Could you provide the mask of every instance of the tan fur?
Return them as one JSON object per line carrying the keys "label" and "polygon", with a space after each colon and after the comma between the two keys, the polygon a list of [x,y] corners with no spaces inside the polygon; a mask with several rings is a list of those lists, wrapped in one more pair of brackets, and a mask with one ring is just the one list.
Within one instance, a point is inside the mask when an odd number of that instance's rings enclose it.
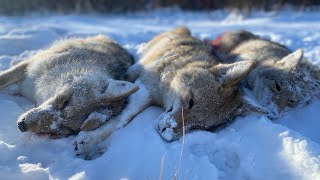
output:
{"label": "tan fur", "polygon": [[317,66],[313,64],[308,60],[306,59],[302,59],[300,63],[299,62],[299,67],[306,71],[307,72],[309,72],[312,77],[318,80],[320,80],[320,67]]}
{"label": "tan fur", "polygon": [[[293,53],[286,47],[277,43],[253,37],[249,38],[246,38],[241,41],[239,41],[235,44],[224,44],[220,46],[229,46],[230,52],[223,52],[229,54],[225,62],[234,62],[246,60],[252,60],[257,62],[255,69],[250,72],[246,78],[243,85],[253,91],[255,97],[263,106],[268,107],[270,111],[269,116],[274,118],[279,117],[280,113],[289,107],[294,107],[305,104],[305,103],[310,101],[311,97],[319,91],[319,83],[314,78],[318,79],[319,69],[313,66],[305,60],[302,60],[303,54],[303,50],[298,50]],[[231,33],[230,38],[226,32],[222,37],[223,39],[220,43],[229,42],[229,38],[234,39],[235,36],[239,36],[244,33],[241,31]],[[305,73],[309,71],[310,77]]]}
{"label": "tan fur", "polygon": [[219,36],[217,40],[219,42],[215,42],[218,44],[214,44],[214,48],[217,53],[222,56],[224,56],[231,52],[235,47],[241,43],[245,42],[245,41],[254,39],[258,39],[259,37],[255,35],[250,32],[243,30],[238,30],[236,31],[228,31]]}
{"label": "tan fur", "polygon": [[28,61],[25,61],[21,63],[20,64],[15,66],[10,69],[3,72],[0,72],[0,90],[4,88],[13,83],[15,83],[25,78],[25,72],[27,67],[29,63]]}
{"label": "tan fur", "polygon": [[56,134],[63,136],[77,133],[81,130],[92,130],[98,128],[108,120],[113,117],[120,114],[126,103],[126,97],[138,90],[137,86],[125,81],[125,73],[127,69],[133,62],[131,55],[124,49],[107,37],[100,35],[95,37],[83,38],[72,38],[58,42],[49,48],[38,53],[29,59],[20,63],[6,71],[0,73],[0,87],[3,88],[13,83],[19,82],[20,93],[35,103],[36,107],[31,109],[20,116],[18,122],[18,126],[21,131],[27,131],[44,134]]}
{"label": "tan fur", "polygon": [[[243,103],[241,93],[238,88],[239,86],[238,82],[250,71],[254,64],[253,62],[245,62],[228,65],[218,64],[218,58],[210,54],[209,47],[199,40],[191,36],[189,31],[184,28],[179,28],[174,30],[160,34],[151,40],[144,49],[143,56],[139,63],[129,69],[129,74],[133,74],[135,80],[137,73],[142,83],[145,84],[150,92],[150,101],[147,103],[161,106],[165,108],[166,112],[160,119],[158,130],[161,136],[168,140],[173,140],[181,137],[182,127],[182,108],[185,124],[187,130],[196,129],[210,129],[230,121],[241,110]],[[168,136],[169,131],[173,131],[173,137]]]}
{"label": "tan fur", "polygon": [[[139,113],[151,105],[157,105],[163,107],[166,111],[160,119],[157,130],[162,137],[169,141],[179,138],[182,134],[182,109],[183,109],[185,125],[187,131],[194,129],[211,129],[228,122],[233,119],[234,116],[246,113],[249,111],[263,111],[242,100],[242,95],[239,89],[239,82],[254,66],[254,62],[242,62],[231,64],[219,64],[217,57],[211,55],[208,46],[190,35],[190,31],[182,26],[174,30],[162,33],[153,38],[150,42],[145,45],[141,61],[128,69],[129,78],[133,81],[137,79],[144,84],[150,94],[145,94],[146,92],[142,91],[145,97],[144,99],[140,98],[140,102],[129,101],[126,110],[117,117],[107,122],[106,124],[94,131],[85,132],[81,132],[75,141],[76,149],[78,153],[90,158],[90,151],[95,148],[97,144],[110,135],[114,130],[124,126]],[[169,131],[172,131],[172,136],[168,137]]]}

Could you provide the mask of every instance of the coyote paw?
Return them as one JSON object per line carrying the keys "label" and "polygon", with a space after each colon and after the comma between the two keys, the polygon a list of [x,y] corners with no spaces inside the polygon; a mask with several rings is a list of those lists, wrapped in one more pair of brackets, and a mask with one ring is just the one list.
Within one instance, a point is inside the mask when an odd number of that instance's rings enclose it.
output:
{"label": "coyote paw", "polygon": [[177,133],[176,134],[175,129],[178,125],[175,119],[171,118],[173,117],[165,113],[164,113],[159,116],[160,120],[158,124],[157,130],[159,134],[160,134],[162,138],[168,141],[172,141],[178,138],[179,133]]}
{"label": "coyote paw", "polygon": [[81,131],[74,141],[75,149],[77,156],[83,156],[85,160],[86,159],[91,159],[91,158],[87,156],[90,156],[90,154],[94,153],[94,152],[96,148],[99,143],[98,137],[92,132],[87,132]]}

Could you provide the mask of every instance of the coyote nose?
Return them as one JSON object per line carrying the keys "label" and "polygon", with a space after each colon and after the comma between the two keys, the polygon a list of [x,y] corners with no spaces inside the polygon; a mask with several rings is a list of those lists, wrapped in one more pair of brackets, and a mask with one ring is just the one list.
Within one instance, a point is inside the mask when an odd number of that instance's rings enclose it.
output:
{"label": "coyote nose", "polygon": [[22,121],[18,122],[18,128],[21,132],[25,132],[27,130],[26,125],[25,121],[24,123],[24,118]]}

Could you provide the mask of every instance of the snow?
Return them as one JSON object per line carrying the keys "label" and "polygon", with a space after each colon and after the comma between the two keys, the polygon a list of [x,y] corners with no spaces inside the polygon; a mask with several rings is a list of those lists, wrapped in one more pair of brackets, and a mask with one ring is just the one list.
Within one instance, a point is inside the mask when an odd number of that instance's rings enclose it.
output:
{"label": "snow", "polygon": [[88,119],[95,119],[101,123],[104,123],[108,118],[108,116],[104,114],[96,112],[91,113],[88,117]]}
{"label": "snow", "polygon": [[[214,132],[200,131],[194,131],[186,134],[183,145],[183,138],[169,143],[162,139],[155,129],[159,116],[165,111],[157,107],[150,107],[141,113],[125,127],[118,130],[100,145],[102,151],[107,151],[96,159],[88,161],[82,159],[75,154],[73,143],[75,136],[61,139],[51,139],[46,136],[38,136],[31,133],[22,133],[18,131],[16,122],[20,114],[30,107],[31,103],[21,97],[13,96],[13,89],[0,92],[0,179],[158,179],[161,175],[163,179],[173,179],[175,173],[179,179],[320,179],[320,120],[320,100],[316,100],[307,106],[287,112],[282,118],[272,121],[264,116],[254,114],[243,117],[239,117],[231,124],[222,130]],[[238,29],[245,29],[272,40],[282,43],[293,50],[303,48],[306,57],[316,65],[320,65],[320,12],[296,12],[292,11],[270,12],[255,12],[248,15],[231,14],[221,11],[195,13],[169,9],[155,12],[120,15],[50,15],[40,16],[36,15],[21,17],[0,17],[0,70],[6,70],[13,61],[19,61],[32,55],[39,50],[47,47],[53,42],[67,37],[78,36],[82,37],[97,34],[107,34],[120,43],[137,57],[137,52],[142,46],[146,42],[158,33],[180,25],[185,25],[190,28],[194,35],[201,38],[213,38],[224,31]],[[143,97],[141,93],[131,100],[138,101]],[[183,147],[183,150],[180,163],[180,155]]]}
{"label": "snow", "polygon": [[173,128],[176,128],[178,124],[177,123],[175,119],[167,113],[162,113],[159,117],[159,123],[158,125],[161,132],[162,137],[168,141],[174,140],[173,139],[173,134],[174,136]]}

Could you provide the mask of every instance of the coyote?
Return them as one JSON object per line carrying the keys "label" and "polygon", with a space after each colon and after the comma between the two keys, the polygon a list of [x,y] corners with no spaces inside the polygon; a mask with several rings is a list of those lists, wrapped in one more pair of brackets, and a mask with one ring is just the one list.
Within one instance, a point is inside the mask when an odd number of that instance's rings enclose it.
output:
{"label": "coyote", "polygon": [[303,59],[303,52],[301,48],[293,52],[286,47],[277,43],[267,40],[262,39],[255,35],[247,31],[234,31],[232,32],[226,32],[215,40],[215,48],[220,56],[224,58],[225,62],[238,62],[250,60],[257,62],[257,64],[254,69],[250,72],[243,82],[244,87],[252,90],[254,97],[265,107],[269,108],[269,117],[276,118],[280,116],[281,112],[285,111],[289,107],[293,108],[307,103],[312,99],[313,95],[319,92],[319,83],[320,73],[319,69],[306,60]]}
{"label": "coyote", "polygon": [[[134,103],[131,100],[128,105],[130,112],[121,114],[118,120],[110,120],[105,125],[94,131],[81,132],[75,142],[78,154],[90,154],[90,151],[100,142],[111,134],[114,126],[122,127],[126,124],[137,114],[153,104],[164,108],[166,112],[159,117],[159,122],[156,129],[164,140],[171,141],[178,139],[183,133],[183,124],[186,131],[197,129],[208,130],[230,122],[235,116],[244,114],[253,111],[262,113],[266,113],[264,108],[250,104],[247,100],[242,97],[242,93],[239,88],[239,83],[249,72],[256,64],[252,61],[245,61],[229,64],[219,64],[217,57],[213,56],[210,52],[209,46],[197,39],[191,36],[190,31],[182,26],[171,31],[160,34],[147,43],[143,49],[143,54],[141,60],[137,63],[129,68],[128,73],[129,79],[138,83],[142,83],[148,93],[144,93],[144,100]],[[138,91],[134,96],[142,93]],[[118,122],[122,122],[120,126]]]}
{"label": "coyote", "polygon": [[250,71],[254,66],[254,61],[244,61],[231,64],[218,64],[218,57],[211,54],[208,46],[196,38],[192,37],[188,29],[183,27],[179,27],[171,31],[160,34],[151,40],[144,48],[142,59],[136,64],[130,68],[128,73],[131,80],[139,79],[146,87],[150,93],[150,97],[146,103],[149,105],[157,105],[165,108],[166,112],[161,115],[157,128],[158,132],[164,139],[169,141],[178,139],[182,135],[183,123],[187,131],[194,129],[199,129],[208,130],[219,126],[228,122],[248,109],[262,111],[256,107],[251,107],[243,100],[241,92],[239,89],[239,83]]}
{"label": "coyote", "polygon": [[88,131],[96,129],[105,123],[111,118],[119,114],[126,104],[126,97],[138,90],[138,87],[132,83],[125,81],[125,74],[128,68],[133,62],[132,56],[124,49],[107,37],[102,35],[86,38],[73,38],[61,41],[56,43],[48,49],[40,52],[34,56],[20,63],[5,71],[0,73],[0,90],[11,84],[18,83],[20,93],[27,98],[35,103],[36,107],[29,110],[21,115],[18,120],[18,129],[23,132],[27,131],[42,134],[47,134],[60,137],[76,134],[80,131]]}

